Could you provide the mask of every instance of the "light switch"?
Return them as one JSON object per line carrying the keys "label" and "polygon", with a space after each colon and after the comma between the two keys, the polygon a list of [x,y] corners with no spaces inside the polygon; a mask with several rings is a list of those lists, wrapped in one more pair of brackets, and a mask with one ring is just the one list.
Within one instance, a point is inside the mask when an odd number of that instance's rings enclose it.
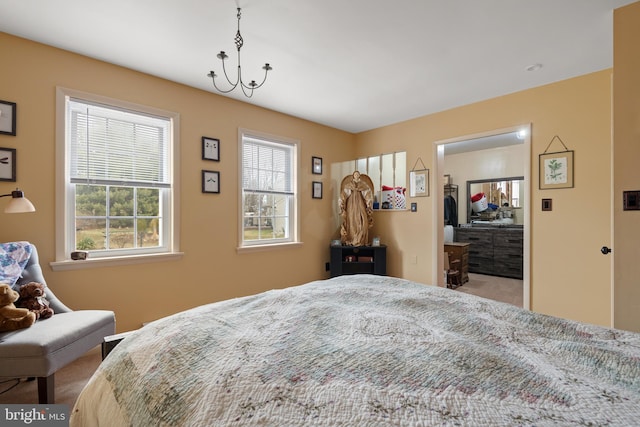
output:
{"label": "light switch", "polygon": [[640,191],[623,191],[623,210],[627,211],[628,210],[640,210]]}

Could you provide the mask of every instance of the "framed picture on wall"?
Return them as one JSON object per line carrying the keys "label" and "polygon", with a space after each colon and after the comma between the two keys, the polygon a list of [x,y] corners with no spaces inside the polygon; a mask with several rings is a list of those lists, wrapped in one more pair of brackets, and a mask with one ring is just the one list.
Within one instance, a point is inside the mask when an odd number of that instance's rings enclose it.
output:
{"label": "framed picture on wall", "polygon": [[410,172],[410,197],[425,197],[429,196],[429,169],[423,169],[421,170],[414,170]]}
{"label": "framed picture on wall", "polygon": [[3,134],[15,136],[16,134],[16,103],[7,101],[0,100],[0,134]]}
{"label": "framed picture on wall", "polygon": [[318,157],[312,157],[312,173],[315,174],[322,174],[322,158]]}
{"label": "framed picture on wall", "polygon": [[0,148],[0,181],[16,182],[16,149],[8,148]]}
{"label": "framed picture on wall", "polygon": [[574,184],[573,178],[574,150],[562,151],[564,152],[544,153],[539,155],[539,189],[550,189],[573,188]]}
{"label": "framed picture on wall", "polygon": [[206,137],[202,136],[202,159],[205,160],[220,161],[220,143],[219,139]]}
{"label": "framed picture on wall", "polygon": [[322,195],[323,187],[322,182],[314,181],[312,184],[312,198],[317,199],[322,199]]}
{"label": "framed picture on wall", "polygon": [[202,170],[202,193],[220,193],[220,175],[218,171]]}

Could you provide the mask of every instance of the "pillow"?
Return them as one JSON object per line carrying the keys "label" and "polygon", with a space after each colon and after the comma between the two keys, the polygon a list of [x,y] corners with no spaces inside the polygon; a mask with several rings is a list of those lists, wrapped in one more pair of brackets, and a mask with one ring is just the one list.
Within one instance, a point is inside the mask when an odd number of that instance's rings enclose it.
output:
{"label": "pillow", "polygon": [[382,185],[381,198],[382,203],[387,202],[392,206],[398,209],[406,209],[406,199],[405,195],[406,191],[406,188],[400,187],[393,187]]}
{"label": "pillow", "polygon": [[20,242],[0,243],[0,283],[5,283],[12,287],[22,275],[23,270],[28,262],[32,252],[32,247],[30,243],[25,241]]}

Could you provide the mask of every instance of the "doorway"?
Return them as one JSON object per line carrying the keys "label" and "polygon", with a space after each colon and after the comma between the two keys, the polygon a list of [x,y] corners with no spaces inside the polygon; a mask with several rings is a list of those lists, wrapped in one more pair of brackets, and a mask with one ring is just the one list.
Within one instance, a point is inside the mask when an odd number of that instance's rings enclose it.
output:
{"label": "doorway", "polygon": [[[522,203],[523,240],[523,266],[522,307],[530,310],[530,222],[531,202],[530,191],[531,139],[531,124],[520,126],[516,126],[434,142],[434,174],[436,186],[433,217],[435,218],[432,232],[437,238],[433,240],[434,265],[432,281],[440,286],[445,286],[442,272],[444,268],[444,262],[443,249],[445,240],[444,235],[444,198],[445,152],[471,153],[494,148],[504,147],[514,143],[514,137],[518,138],[518,144],[522,144],[522,175],[524,179]],[[470,196],[464,192],[459,199],[466,207],[466,198]],[[494,177],[477,177],[466,179],[496,178]],[[466,182],[460,182],[460,187],[466,187]]]}

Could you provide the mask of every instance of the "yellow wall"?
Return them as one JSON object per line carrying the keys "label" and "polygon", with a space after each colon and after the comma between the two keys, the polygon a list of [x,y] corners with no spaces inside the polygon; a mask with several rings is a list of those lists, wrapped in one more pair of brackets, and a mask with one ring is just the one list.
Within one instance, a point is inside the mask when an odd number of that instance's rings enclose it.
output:
{"label": "yellow wall", "polygon": [[[531,308],[535,311],[603,325],[611,325],[611,303],[610,258],[600,255],[600,247],[611,243],[610,197],[611,169],[611,69],[418,118],[357,135],[357,149],[360,156],[403,149],[407,151],[408,164],[412,165],[419,156],[433,171],[433,142],[530,123],[532,127],[531,177]],[[431,197],[410,199],[407,203],[418,202],[418,212],[396,212],[377,215],[373,231],[389,244],[389,273],[422,282],[431,282],[434,255],[431,244],[434,215],[435,178],[431,177]],[[575,189],[538,190],[538,155],[544,152],[554,135],[558,135],[570,149],[575,150]],[[541,212],[541,198],[553,198],[553,212]],[[563,147],[553,145],[557,152]]]}
{"label": "yellow wall", "polygon": [[[325,264],[329,259],[329,242],[335,231],[331,218],[332,204],[327,192],[322,200],[311,198],[311,182],[319,178],[329,186],[328,170],[321,176],[311,174],[311,156],[322,157],[326,165],[355,157],[354,135],[347,133],[95,60],[0,33],[0,57],[5,58],[0,69],[0,99],[17,103],[17,137],[0,135],[0,147],[17,148],[17,183],[0,182],[0,195],[19,186],[36,206],[37,213],[9,215],[0,212],[0,241],[29,240],[37,245],[48,284],[65,303],[74,308],[115,309],[118,331],[140,327],[142,323],[200,304],[326,278]],[[181,249],[186,254],[180,261],[57,272],[50,270],[48,263],[55,258],[55,182],[55,89],[57,85],[180,113],[181,117]],[[303,247],[298,248],[237,255],[238,194],[237,137],[239,127],[301,140],[299,181]],[[201,139],[203,135],[221,139],[221,161],[215,164],[201,160]],[[201,169],[219,170],[221,174],[221,194],[201,194]],[[0,208],[4,209],[7,199],[0,199]]]}
{"label": "yellow wall", "polygon": [[638,40],[640,40],[640,1],[614,11],[614,197],[614,241],[615,313],[614,325],[619,328],[640,331],[640,244],[640,211],[622,211],[623,191],[640,191],[640,167],[637,162],[640,157],[640,57],[638,49]]}
{"label": "yellow wall", "polygon": [[[532,122],[531,183],[531,302],[535,311],[609,326],[611,317],[610,258],[599,254],[601,245],[611,246],[611,69],[423,117],[356,135],[350,134],[91,59],[0,33],[0,55],[8,60],[0,67],[1,99],[18,102],[18,137],[0,136],[0,147],[18,148],[18,183],[0,183],[1,194],[19,186],[37,206],[36,214],[1,215],[0,240],[30,240],[38,245],[48,283],[67,304],[74,308],[103,308],[116,310],[119,331],[140,327],[140,323],[200,304],[328,277],[323,265],[328,259],[328,243],[336,231],[333,213],[335,190],[329,180],[329,165],[358,157],[406,150],[409,168],[420,157],[429,169],[433,169],[433,142]],[[171,262],[60,272],[52,272],[47,263],[54,259],[54,173],[55,89],[58,85],[181,113],[181,228],[183,260]],[[300,172],[303,248],[237,255],[237,127],[242,127],[301,140]],[[435,186],[431,176],[431,197],[407,200],[418,203],[418,212],[375,212],[374,232],[388,245],[389,274],[430,284],[433,267],[432,238]],[[575,153],[575,189],[538,191],[538,157],[557,134]],[[211,168],[211,164],[200,160],[200,136],[221,138],[221,162],[214,167],[221,172],[222,189],[220,196],[200,193],[200,169]],[[311,199],[311,156],[323,156],[325,193],[323,200]],[[553,198],[553,212],[540,212],[541,198]]]}

